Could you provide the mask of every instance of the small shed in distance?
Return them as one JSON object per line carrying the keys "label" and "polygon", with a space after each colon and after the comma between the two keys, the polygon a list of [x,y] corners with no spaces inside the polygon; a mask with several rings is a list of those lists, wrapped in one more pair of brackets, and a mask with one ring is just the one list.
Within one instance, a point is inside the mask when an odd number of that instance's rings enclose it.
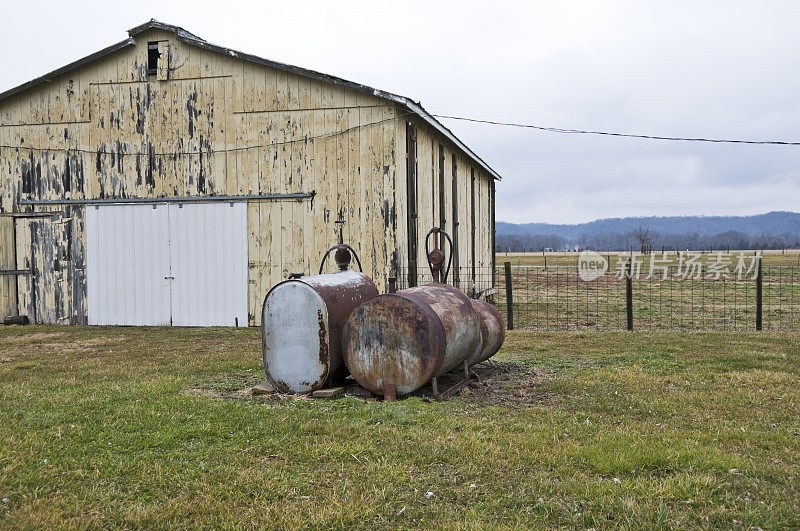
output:
{"label": "small shed in distance", "polygon": [[344,239],[356,249],[367,272],[382,289],[392,273],[405,285],[424,281],[424,237],[431,226],[443,226],[457,242],[452,280],[470,294],[491,287],[494,250],[494,182],[500,176],[413,100],[343,79],[245,54],[212,44],[179,27],[152,20],[129,31],[128,39],[0,95],[0,315],[26,315],[37,323],[155,325],[257,325],[267,289],[293,272],[315,273],[324,250],[338,239],[336,220],[344,220]]}

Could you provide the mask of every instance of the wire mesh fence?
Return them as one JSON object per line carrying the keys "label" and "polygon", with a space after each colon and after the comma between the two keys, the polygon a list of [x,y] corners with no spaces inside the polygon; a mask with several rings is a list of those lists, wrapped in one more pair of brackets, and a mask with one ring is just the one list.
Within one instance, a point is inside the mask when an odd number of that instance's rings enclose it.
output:
{"label": "wire mesh fence", "polygon": [[[679,271],[669,268],[664,275],[642,275],[630,278],[632,321],[633,330],[756,330],[758,309],[758,280],[754,276],[742,278],[730,277],[682,276]],[[536,268],[524,267],[511,270],[513,320],[516,327],[549,330],[597,329],[608,330],[626,329],[628,325],[627,280],[625,276],[607,274],[590,281],[582,280],[575,267]],[[793,266],[770,266],[761,270],[761,329],[797,330],[800,323],[800,268]],[[497,291],[494,302],[508,320],[508,307],[505,272],[500,268],[496,272]]]}
{"label": "wire mesh fence", "polygon": [[[625,330],[628,326],[628,310],[630,306],[633,330],[756,330],[759,306],[758,285],[760,281],[760,323],[763,330],[800,330],[800,266],[761,266],[759,281],[756,270],[745,276],[700,274],[688,276],[676,265],[660,267],[658,272],[642,271],[630,278],[631,302],[627,303],[628,279],[624,274],[606,273],[591,281],[583,281],[576,266],[510,266],[508,275],[503,267],[459,271],[458,275],[450,274],[447,283],[458,287],[472,297],[487,299],[495,304],[508,324],[511,309],[514,328],[541,330]],[[431,283],[432,279],[429,271],[418,271],[417,284]],[[398,273],[398,289],[408,287],[408,271]],[[511,305],[508,298],[507,277],[511,284]]]}

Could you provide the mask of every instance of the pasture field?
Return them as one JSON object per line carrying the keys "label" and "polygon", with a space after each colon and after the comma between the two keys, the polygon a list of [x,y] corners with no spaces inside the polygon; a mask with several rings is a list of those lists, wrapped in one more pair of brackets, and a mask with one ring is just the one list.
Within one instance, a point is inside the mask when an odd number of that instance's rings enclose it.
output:
{"label": "pasture field", "polygon": [[797,412],[800,401],[800,334],[787,332],[739,333],[613,332],[510,332],[503,350],[491,362],[477,367],[482,379],[448,402],[436,403],[413,397],[393,403],[367,402],[351,397],[325,401],[283,396],[253,397],[247,389],[262,378],[259,329],[124,328],[31,326],[0,328],[0,528],[105,527],[432,528],[639,528],[692,527],[797,528],[800,524],[800,421]]}

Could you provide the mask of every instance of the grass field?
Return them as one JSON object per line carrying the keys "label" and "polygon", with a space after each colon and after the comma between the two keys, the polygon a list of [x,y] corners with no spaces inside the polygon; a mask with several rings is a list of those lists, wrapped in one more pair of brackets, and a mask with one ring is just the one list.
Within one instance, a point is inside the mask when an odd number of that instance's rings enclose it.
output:
{"label": "grass field", "polygon": [[259,330],[56,327],[0,327],[0,527],[267,527],[271,528],[500,527],[648,528],[690,526],[786,528],[800,526],[800,421],[796,412],[800,403],[800,333],[510,333],[502,351],[490,365],[481,367],[482,381],[447,403],[429,403],[414,397],[394,403],[368,403],[351,397],[332,401],[280,397],[254,398],[245,390],[260,379]]}

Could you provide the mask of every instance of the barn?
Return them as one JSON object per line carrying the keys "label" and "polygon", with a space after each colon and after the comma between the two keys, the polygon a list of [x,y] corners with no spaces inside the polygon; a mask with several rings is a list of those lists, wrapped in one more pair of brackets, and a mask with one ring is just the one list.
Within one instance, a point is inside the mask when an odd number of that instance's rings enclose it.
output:
{"label": "barn", "polygon": [[443,125],[411,99],[321,73],[256,57],[212,44],[179,27],[152,20],[129,31],[127,39],[0,95],[0,315],[25,315],[35,323],[118,325],[254,326],[260,322],[260,307],[269,288],[293,272],[316,273],[325,250],[338,240],[339,228],[358,254],[364,269],[382,289],[393,275],[402,287],[426,281],[425,237],[431,227],[442,226],[456,244],[450,281],[473,295],[491,287],[494,252],[494,191],[499,175]]}

